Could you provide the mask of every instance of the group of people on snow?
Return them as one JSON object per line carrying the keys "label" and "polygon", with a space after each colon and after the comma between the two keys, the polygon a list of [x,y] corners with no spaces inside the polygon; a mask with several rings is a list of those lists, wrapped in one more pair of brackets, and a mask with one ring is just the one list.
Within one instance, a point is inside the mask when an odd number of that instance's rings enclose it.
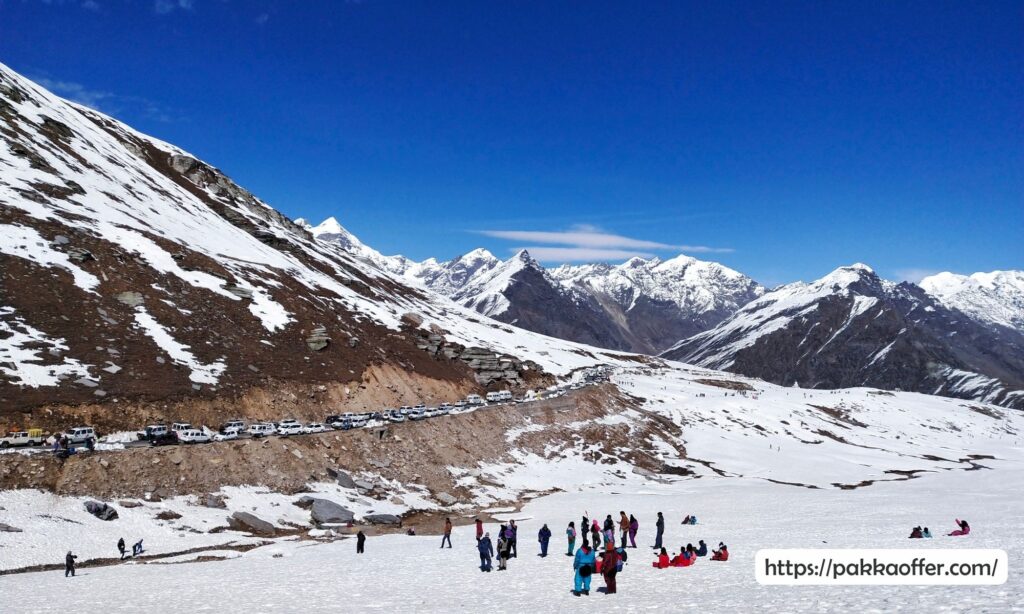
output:
{"label": "group of people on snow", "polygon": [[[958,519],[954,520],[959,528],[947,534],[947,536],[964,536],[970,534],[970,527],[967,521]],[[933,537],[928,527],[915,526],[908,537],[912,539],[921,538],[931,538]]]}

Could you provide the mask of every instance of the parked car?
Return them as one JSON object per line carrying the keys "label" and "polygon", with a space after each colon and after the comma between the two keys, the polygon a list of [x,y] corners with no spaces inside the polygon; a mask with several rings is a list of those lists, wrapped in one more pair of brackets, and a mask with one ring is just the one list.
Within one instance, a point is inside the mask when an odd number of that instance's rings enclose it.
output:
{"label": "parked car", "polygon": [[416,421],[424,419],[426,416],[424,409],[413,409],[407,414],[407,418],[410,420]]}
{"label": "parked car", "polygon": [[25,446],[39,446],[44,444],[45,440],[42,429],[30,429],[26,431],[18,431],[9,433],[4,437],[0,439],[0,448],[18,447]]}
{"label": "parked car", "polygon": [[176,445],[179,443],[178,432],[168,430],[162,434],[153,436],[150,440],[150,444],[153,446]]}
{"label": "parked car", "polygon": [[276,430],[272,424],[266,423],[257,423],[249,425],[248,432],[253,438],[257,438],[275,434]]}
{"label": "parked car", "polygon": [[472,406],[485,404],[483,398],[476,394],[471,394],[466,397],[465,402],[466,405],[470,405]]}
{"label": "parked car", "polygon": [[219,432],[224,433],[231,431],[235,431],[237,434],[245,430],[245,422],[239,419],[228,420],[221,428]]}
{"label": "parked car", "polygon": [[77,427],[69,430],[65,435],[70,443],[85,443],[90,439],[94,440],[98,437],[95,431],[92,427]]}
{"label": "parked car", "polygon": [[154,438],[162,436],[169,432],[167,425],[147,425],[143,431],[139,435],[140,440],[153,441]]}
{"label": "parked car", "polygon": [[277,429],[277,434],[281,436],[286,436],[299,434],[303,434],[303,426],[297,422],[286,421],[278,424]]}
{"label": "parked car", "polygon": [[400,423],[406,420],[405,416],[399,411],[392,411],[387,417],[388,421],[394,423]]}
{"label": "parked car", "polygon": [[213,440],[220,442],[234,440],[239,438],[239,431],[234,429],[230,429],[226,431],[218,433],[214,435]]}
{"label": "parked car", "polygon": [[308,434],[317,433],[322,433],[328,430],[324,424],[320,423],[311,423],[303,428],[303,432]]}
{"label": "parked car", "polygon": [[177,432],[187,430],[192,430],[195,428],[189,423],[180,422],[172,423],[171,430]]}
{"label": "parked car", "polygon": [[177,436],[180,442],[185,444],[196,443],[208,443],[211,441],[211,437],[204,432],[198,429],[185,429],[177,432]]}

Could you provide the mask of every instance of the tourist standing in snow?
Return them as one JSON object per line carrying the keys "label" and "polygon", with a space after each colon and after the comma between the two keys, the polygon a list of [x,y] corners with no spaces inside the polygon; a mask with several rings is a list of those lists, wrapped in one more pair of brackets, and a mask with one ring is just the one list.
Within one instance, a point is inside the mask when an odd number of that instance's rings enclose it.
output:
{"label": "tourist standing in snow", "polygon": [[592,521],[591,530],[592,549],[596,549],[601,543],[600,536],[600,530],[596,519]]}
{"label": "tourist standing in snow", "polygon": [[590,530],[590,524],[588,514],[584,513],[581,523],[580,527],[580,531],[582,535],[583,545],[588,545],[588,533]]}
{"label": "tourist standing in snow", "polygon": [[78,557],[68,550],[65,560],[65,577],[69,576],[74,577],[75,575],[75,561]]}
{"label": "tourist standing in snow", "polygon": [[585,595],[589,595],[591,580],[592,575],[596,567],[596,557],[594,553],[586,543],[576,553],[574,561],[574,567],[575,573],[573,594],[576,596]]}
{"label": "tourist standing in snow", "polygon": [[452,547],[451,542],[452,522],[451,524],[450,518],[445,518],[444,532],[441,545],[442,550],[447,542],[449,549]]}
{"label": "tourist standing in snow", "polygon": [[541,557],[546,557],[550,538],[551,538],[551,532],[545,523],[538,533],[538,539],[540,546],[541,553],[540,554]]}
{"label": "tourist standing in snow", "polygon": [[630,543],[632,548],[636,548],[635,540],[638,532],[639,526],[638,520],[632,515],[630,515],[629,531]]}
{"label": "tourist standing in snow", "polygon": [[500,534],[497,543],[497,548],[498,570],[506,570],[510,551],[510,540],[507,536],[508,531],[506,526],[502,526]]}
{"label": "tourist standing in snow", "polygon": [[476,537],[476,541],[479,542],[482,538],[484,533],[483,528],[483,523],[479,518],[475,518]]}
{"label": "tourist standing in snow", "polygon": [[132,556],[134,557],[140,555],[143,551],[143,541],[141,538],[137,543],[133,545]]}
{"label": "tourist standing in snow", "polygon": [[627,546],[627,538],[629,533],[630,521],[624,511],[620,511],[619,527],[621,535],[621,547],[624,548]]}
{"label": "tourist standing in snow", "polygon": [[492,568],[491,561],[494,551],[489,532],[477,541],[481,562],[481,572],[490,572]]}
{"label": "tourist standing in snow", "polygon": [[606,546],[605,552],[602,555],[602,562],[601,569],[604,579],[606,587],[606,594],[616,594],[616,576],[618,569],[619,556],[616,550],[613,542],[609,542]]}
{"label": "tourist standing in snow", "polygon": [[576,538],[576,532],[573,521],[570,521],[566,531],[567,542],[568,544],[567,556],[573,556],[574,552],[574,546]]}
{"label": "tourist standing in snow", "polygon": [[117,547],[120,554],[120,559],[123,560],[126,554],[126,546],[123,537],[120,537],[117,543]]}
{"label": "tourist standing in snow", "polygon": [[509,529],[510,535],[510,558],[517,558],[517,538],[518,528],[516,524],[514,519],[510,521]]}
{"label": "tourist standing in snow", "polygon": [[662,545],[664,530],[665,523],[662,512],[657,512],[656,531],[656,538],[654,546],[655,550],[662,548]]}
{"label": "tourist standing in snow", "polygon": [[361,530],[357,532],[356,538],[356,542],[357,554],[361,554],[364,553],[364,548],[366,537],[364,533]]}

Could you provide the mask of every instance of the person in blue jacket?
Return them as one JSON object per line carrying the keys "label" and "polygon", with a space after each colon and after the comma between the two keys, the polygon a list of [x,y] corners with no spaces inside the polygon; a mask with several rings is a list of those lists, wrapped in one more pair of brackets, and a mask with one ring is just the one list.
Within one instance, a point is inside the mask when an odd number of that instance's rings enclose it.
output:
{"label": "person in blue jacket", "polygon": [[542,557],[546,557],[550,538],[551,538],[551,532],[545,523],[538,532],[538,539],[541,551],[540,556]]}
{"label": "person in blue jacket", "polygon": [[488,531],[478,542],[478,550],[480,555],[481,563],[480,568],[482,572],[490,572],[492,568],[491,560],[493,556],[494,552],[489,532]]}
{"label": "person in blue jacket", "polygon": [[707,546],[703,540],[699,540],[699,544],[696,552],[698,557],[702,557],[707,556],[708,550]]}
{"label": "person in blue jacket", "polygon": [[588,544],[584,544],[576,553],[574,560],[574,566],[575,574],[573,595],[577,596],[584,595],[589,595],[589,591],[593,574],[596,568],[596,556]]}
{"label": "person in blue jacket", "polygon": [[574,546],[576,538],[576,532],[573,521],[570,521],[566,531],[567,540],[568,544],[567,556],[573,556],[574,552]]}

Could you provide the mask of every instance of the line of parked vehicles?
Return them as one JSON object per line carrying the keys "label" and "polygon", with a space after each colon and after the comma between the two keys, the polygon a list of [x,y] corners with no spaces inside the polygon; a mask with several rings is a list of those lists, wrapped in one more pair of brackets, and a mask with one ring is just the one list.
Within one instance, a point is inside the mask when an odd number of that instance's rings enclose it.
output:
{"label": "line of parked vehicles", "polygon": [[[587,385],[606,380],[612,369],[608,367],[598,367],[583,371],[575,382],[563,384],[540,393],[528,392],[522,397],[515,398],[509,390],[489,392],[484,396],[470,394],[463,400],[452,403],[441,403],[434,408],[421,404],[374,412],[331,414],[322,421],[304,424],[292,418],[274,422],[247,423],[238,419],[228,421],[216,432],[204,427],[200,428],[184,422],[147,425],[137,436],[136,445],[150,444],[154,446],[205,443],[213,441],[227,441],[244,437],[290,436],[360,428],[370,425],[394,424],[428,419],[471,410],[483,406],[525,402],[560,396],[570,390],[577,390]],[[55,450],[73,453],[75,445],[84,445],[92,449],[100,437],[92,426],[78,426],[52,436]],[[13,431],[0,439],[0,448],[44,446],[50,441],[41,428]]]}

